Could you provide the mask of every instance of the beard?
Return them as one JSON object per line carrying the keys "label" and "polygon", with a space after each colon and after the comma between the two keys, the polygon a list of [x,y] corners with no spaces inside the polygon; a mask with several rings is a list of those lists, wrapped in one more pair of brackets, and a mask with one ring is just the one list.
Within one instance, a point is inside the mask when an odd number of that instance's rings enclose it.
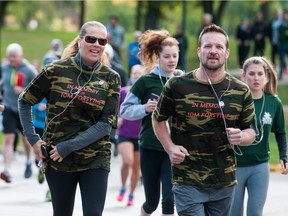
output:
{"label": "beard", "polygon": [[201,63],[203,67],[210,71],[217,71],[221,68],[222,68],[225,62],[218,62],[217,60],[217,63],[209,63],[209,59],[208,61],[205,61]]}

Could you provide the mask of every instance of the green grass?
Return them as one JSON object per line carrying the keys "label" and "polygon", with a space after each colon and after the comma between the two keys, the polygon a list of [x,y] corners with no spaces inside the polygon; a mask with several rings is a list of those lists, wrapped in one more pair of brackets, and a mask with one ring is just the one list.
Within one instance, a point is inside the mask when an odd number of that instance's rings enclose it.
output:
{"label": "green grass", "polygon": [[[269,141],[270,145],[270,153],[271,151],[270,158],[270,162],[273,163],[279,163],[279,155],[277,143],[275,139],[275,137],[273,133],[271,133],[269,139],[270,137]],[[287,132],[288,122],[288,110],[286,110],[284,108],[285,121],[286,125],[285,127]],[[287,136],[288,134],[286,134],[286,138]]]}
{"label": "green grass", "polygon": [[45,54],[50,48],[50,44],[52,39],[57,38],[61,39],[65,45],[66,45],[76,37],[77,33],[57,32],[32,31],[25,30],[25,31],[3,29],[1,32],[1,58],[5,58],[6,48],[10,43],[19,43],[23,47],[24,57],[30,61],[37,60],[41,62]]}
{"label": "green grass", "polygon": [[[271,151],[270,158],[271,156],[270,161],[272,163],[279,163],[279,158],[278,147],[275,138],[274,134],[271,133],[270,136],[270,153]],[[281,100],[283,104],[287,106],[288,104],[288,99],[287,95],[288,89],[288,84],[278,85],[278,95]],[[285,121],[286,125],[285,126],[287,132],[288,124],[288,111],[284,109]],[[288,135],[287,133],[286,135]]]}
{"label": "green grass", "polygon": [[278,88],[278,95],[281,100],[283,104],[284,105],[288,105],[288,99],[287,95],[288,89],[288,84],[282,84],[284,85],[279,85]]}
{"label": "green grass", "polygon": [[[5,57],[6,48],[9,44],[14,42],[18,43],[23,47],[24,53],[24,57],[31,61],[31,62],[36,60],[41,62],[44,55],[49,49],[51,40],[55,38],[58,38],[62,40],[65,47],[69,43],[77,36],[78,32],[55,32],[39,30],[31,31],[33,30],[12,30],[3,28],[1,32],[1,58]],[[197,41],[194,35],[187,35],[189,42],[189,49],[187,52],[187,64],[186,71],[190,71],[195,68],[199,66],[199,62],[198,57],[196,53],[197,46],[196,41]],[[233,68],[237,67],[237,59],[234,38],[231,38],[230,47],[231,51],[228,63],[228,68]],[[128,74],[127,67],[127,63],[126,52],[125,48],[122,52],[123,59],[123,64]],[[126,41],[127,47],[130,41],[131,42],[133,37],[131,32],[127,32],[125,36],[126,36]]]}

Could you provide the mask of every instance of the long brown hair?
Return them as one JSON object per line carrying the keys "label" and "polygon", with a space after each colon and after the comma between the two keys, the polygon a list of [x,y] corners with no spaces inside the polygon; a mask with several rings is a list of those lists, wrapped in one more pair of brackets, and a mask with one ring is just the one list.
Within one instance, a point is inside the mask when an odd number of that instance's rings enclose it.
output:
{"label": "long brown hair", "polygon": [[178,42],[175,38],[171,37],[168,31],[166,30],[146,30],[142,35],[139,42],[141,47],[140,51],[138,55],[140,60],[142,63],[146,68],[146,72],[150,71],[156,64],[159,57],[159,54],[163,51],[163,47],[166,46],[177,46],[178,48]]}

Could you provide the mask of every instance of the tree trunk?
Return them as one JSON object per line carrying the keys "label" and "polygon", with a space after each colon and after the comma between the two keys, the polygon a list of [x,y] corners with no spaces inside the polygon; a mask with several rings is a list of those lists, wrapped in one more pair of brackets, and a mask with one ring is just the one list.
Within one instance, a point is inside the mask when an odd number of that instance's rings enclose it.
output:
{"label": "tree trunk", "polygon": [[150,29],[157,29],[160,17],[160,9],[159,5],[162,3],[155,1],[150,1],[146,2],[148,3],[147,11],[145,17],[145,30]]}
{"label": "tree trunk", "polygon": [[213,9],[214,1],[203,1],[203,9],[204,13],[208,13],[212,15],[213,17],[213,23],[218,24],[216,25],[221,25],[221,21],[223,14],[223,13],[228,2],[229,1],[223,0],[225,1],[220,1],[220,4],[218,10],[216,11]]}
{"label": "tree trunk", "polygon": [[221,25],[222,16],[223,16],[225,8],[228,2],[229,1],[221,1],[218,9],[215,13],[215,19],[213,19],[213,22],[218,25]]}
{"label": "tree trunk", "polygon": [[[208,13],[212,15],[214,15],[213,12],[213,3],[215,2],[211,1],[204,1],[202,2],[203,4],[204,13]],[[214,16],[213,17],[214,19]]]}
{"label": "tree trunk", "polygon": [[141,19],[139,18],[143,17],[141,15],[141,9],[143,6],[143,4],[141,0],[137,0],[136,13],[135,21],[136,20],[135,26],[135,30],[141,30]]}
{"label": "tree trunk", "polygon": [[5,13],[7,5],[8,5],[9,1],[0,1],[0,28],[3,26],[4,22],[4,18],[6,13]]}
{"label": "tree trunk", "polygon": [[81,0],[80,3],[80,13],[79,17],[80,15],[79,19],[80,17],[79,24],[79,28],[80,30],[83,24],[84,24],[85,10],[85,0]]}
{"label": "tree trunk", "polygon": [[264,20],[269,20],[269,16],[270,18],[269,13],[269,1],[265,1],[261,3],[260,6],[260,10],[263,14],[264,18]]}

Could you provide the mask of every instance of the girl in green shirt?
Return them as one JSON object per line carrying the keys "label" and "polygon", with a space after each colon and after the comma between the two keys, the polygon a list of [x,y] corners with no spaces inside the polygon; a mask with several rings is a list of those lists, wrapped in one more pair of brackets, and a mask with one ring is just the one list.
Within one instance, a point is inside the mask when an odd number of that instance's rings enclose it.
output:
{"label": "girl in green shirt", "polygon": [[283,169],[282,174],[288,174],[288,169],[286,149],[287,149],[286,137],[283,107],[281,101],[277,96],[277,76],[275,71],[270,62],[265,57],[251,57],[244,62],[243,67],[242,77],[249,87],[253,96],[255,107],[255,119],[256,138],[254,142],[249,146],[244,147],[240,146],[241,154],[237,155],[237,165],[236,174],[238,183],[236,187],[234,202],[231,215],[236,216],[242,216],[245,191],[247,189],[249,196],[247,206],[247,215],[261,216],[263,214],[263,210],[267,195],[269,180],[269,135],[272,131],[275,135],[278,146],[281,165]]}
{"label": "girl in green shirt", "polygon": [[157,103],[159,97],[167,80],[174,76],[175,71],[178,61],[179,49],[177,40],[169,36],[169,33],[165,30],[147,30],[142,36],[140,42],[141,47],[140,56],[141,61],[146,66],[149,73],[140,77],[132,86],[120,108],[121,117],[128,120],[142,120],[142,124],[139,141],[140,147],[140,164],[143,181],[145,196],[145,201],[141,208],[141,216],[149,216],[157,209],[160,198],[160,193],[162,190],[162,216],[174,216],[174,199],[172,191],[172,184],[171,163],[168,154],[164,151],[163,147],[155,135],[152,126],[151,115]]}

